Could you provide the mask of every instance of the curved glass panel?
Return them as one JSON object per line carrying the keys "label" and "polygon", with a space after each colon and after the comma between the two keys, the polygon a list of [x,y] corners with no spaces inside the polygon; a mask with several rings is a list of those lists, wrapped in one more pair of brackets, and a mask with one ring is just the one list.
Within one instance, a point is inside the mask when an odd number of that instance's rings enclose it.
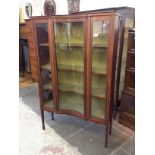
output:
{"label": "curved glass panel", "polygon": [[104,119],[105,115],[105,111],[106,99],[105,95],[106,93],[106,80],[107,66],[107,62],[108,44],[108,39],[109,21],[107,20],[100,21],[102,20],[98,21],[93,21],[93,25],[92,48],[92,81],[91,100],[91,117],[96,118]]}
{"label": "curved glass panel", "polygon": [[40,66],[42,89],[42,95],[43,101],[44,106],[50,108],[54,108],[53,100],[52,85],[52,80],[51,67],[50,58],[49,47],[48,32],[48,28],[47,23],[37,23],[36,25],[37,41],[39,58]]}
{"label": "curved glass panel", "polygon": [[60,109],[65,110],[73,110],[78,112],[82,114],[84,113],[84,26],[83,22],[64,22],[62,23],[55,23],[54,26],[55,31],[56,55],[57,60],[58,80],[59,101],[59,103]]}

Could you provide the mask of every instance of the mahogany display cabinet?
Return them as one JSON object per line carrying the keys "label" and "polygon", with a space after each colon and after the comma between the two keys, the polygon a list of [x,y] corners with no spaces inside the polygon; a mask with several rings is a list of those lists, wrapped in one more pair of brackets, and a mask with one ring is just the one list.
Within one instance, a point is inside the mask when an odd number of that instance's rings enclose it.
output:
{"label": "mahogany display cabinet", "polygon": [[[130,28],[134,28],[135,20],[135,8],[129,7],[114,7],[112,8],[107,8],[95,10],[85,11],[76,12],[72,13],[72,15],[76,15],[99,14],[110,13],[108,12],[114,13],[118,13],[121,17],[119,18],[120,20],[119,36],[118,41],[117,63],[115,69],[116,70],[115,77],[114,99],[114,107],[115,115],[113,116],[116,116],[116,112],[117,112],[120,105],[121,95],[122,97],[121,93],[123,89],[124,85],[125,73],[125,69],[127,53],[128,49],[127,50],[128,38],[128,31]],[[28,41],[30,49],[30,60],[32,71],[32,76],[35,81],[37,81],[37,77],[36,50],[36,45],[35,47],[33,36],[34,38],[34,20],[37,18],[33,17],[31,19],[25,20],[26,22],[27,28],[28,26],[29,32]]]}
{"label": "mahogany display cabinet", "polygon": [[34,30],[33,40],[36,51],[36,59],[38,78],[39,93],[42,124],[42,128],[45,129],[44,120],[44,111],[52,112],[52,116],[54,120],[53,112],[67,114],[76,116],[82,119],[88,120],[105,125],[105,145],[107,148],[108,136],[111,132],[112,122],[112,113],[114,89],[115,73],[117,50],[117,45],[120,22],[120,16],[116,13],[101,13],[95,14],[87,13],[82,15],[63,15],[48,17],[32,17]]}

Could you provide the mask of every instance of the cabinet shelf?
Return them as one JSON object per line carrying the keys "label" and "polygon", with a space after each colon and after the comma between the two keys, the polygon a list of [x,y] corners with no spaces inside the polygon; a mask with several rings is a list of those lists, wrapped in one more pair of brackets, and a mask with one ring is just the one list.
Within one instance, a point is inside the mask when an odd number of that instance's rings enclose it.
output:
{"label": "cabinet shelf", "polygon": [[[73,93],[77,94],[84,95],[84,91],[82,90],[69,89],[65,88],[67,89],[59,89],[60,92]],[[105,95],[103,94],[104,95],[97,94],[93,94],[92,92],[91,96],[97,98],[101,99],[105,99]]]}
{"label": "cabinet shelf", "polygon": [[106,52],[107,54],[108,50],[107,51],[108,47],[104,46],[93,46],[93,52],[97,53],[102,52]]}
{"label": "cabinet shelf", "polygon": [[105,115],[105,110],[106,106],[105,108],[106,103],[105,99],[98,99],[100,98],[97,99],[93,97],[92,99],[92,103],[91,110],[92,108],[91,113],[91,117],[93,118],[97,118],[104,119]]}
{"label": "cabinet shelf", "polygon": [[[58,64],[57,67],[59,70],[62,70],[66,71],[64,70],[68,71],[83,72],[84,72],[84,66],[77,65],[75,66],[71,64],[70,65],[66,64],[68,65],[64,64]],[[93,66],[92,71],[93,74],[102,75],[106,75],[107,74],[105,69],[100,67],[94,67]]]}
{"label": "cabinet shelf", "polygon": [[92,87],[92,91],[91,96],[96,97],[101,99],[105,99],[105,95],[106,97],[105,92],[105,88]]}
{"label": "cabinet shelf", "polygon": [[64,92],[68,92],[77,93],[81,95],[84,95],[84,86],[79,86],[72,84],[61,84],[63,83],[59,84],[59,91]]}
{"label": "cabinet shelf", "polygon": [[40,43],[39,46],[49,46],[49,43]]}
{"label": "cabinet shelf", "polygon": [[50,100],[44,104],[44,107],[47,108],[54,108],[54,104],[53,100]]}
{"label": "cabinet shelf", "polygon": [[92,47],[93,45],[93,48],[101,48],[99,47],[104,48],[108,48],[108,44],[100,43],[93,43]]}
{"label": "cabinet shelf", "polygon": [[84,112],[84,104],[83,102],[84,96],[80,94],[76,94],[72,92],[61,92],[60,90],[59,95],[59,101],[60,109],[67,110],[72,110],[80,112],[82,115]]}
{"label": "cabinet shelf", "polygon": [[[58,47],[61,46],[65,46],[78,47],[83,47],[84,45],[84,43],[82,42],[69,42],[71,43],[65,42],[56,42],[56,46]],[[95,48],[108,48],[108,44],[100,43],[94,43],[93,46]],[[48,42],[47,44],[43,43],[45,44],[39,44],[43,46],[48,46]]]}
{"label": "cabinet shelf", "polygon": [[66,64],[68,65],[64,64],[58,64],[57,66],[59,70],[73,71],[80,72],[84,72],[84,66],[80,65],[82,66],[79,65],[75,65],[77,66],[71,64],[71,65]]}
{"label": "cabinet shelf", "polygon": [[82,72],[82,74],[79,72],[75,72],[65,71],[61,70],[63,71],[58,70],[58,82],[59,84],[63,84],[75,86],[83,86],[84,84],[84,76]]}
{"label": "cabinet shelf", "polygon": [[77,94],[84,95],[84,92],[83,92],[79,90],[69,89],[65,88],[67,89],[59,89],[60,92],[73,93]]}
{"label": "cabinet shelf", "polygon": [[51,89],[52,91],[52,83],[50,82],[48,83],[44,85],[43,84],[43,89]]}
{"label": "cabinet shelf", "polygon": [[92,73],[98,75],[106,75],[107,73],[106,74],[106,69],[104,68],[98,67],[94,66],[96,67],[92,67]]}
{"label": "cabinet shelf", "polygon": [[[84,86],[78,86],[74,84],[59,84],[59,90],[60,92],[75,93],[82,95],[84,95]],[[90,94],[94,97],[98,98],[105,99],[105,88],[94,86],[92,89],[92,94]]]}
{"label": "cabinet shelf", "polygon": [[84,43],[82,42],[56,42],[56,46],[58,47],[62,46],[73,47],[83,47],[84,45]]}
{"label": "cabinet shelf", "polygon": [[[81,83],[76,83],[68,81],[63,82],[65,81],[61,82],[63,81],[59,81],[59,85],[60,87],[58,88],[63,89],[61,88],[66,86],[68,88],[73,88],[78,87],[76,88],[84,89],[84,83],[80,84]],[[92,89],[94,90],[97,89],[95,90],[99,89],[102,90],[106,88],[104,87],[100,87],[96,84],[92,84]]]}
{"label": "cabinet shelf", "polygon": [[59,89],[62,90],[75,90],[73,91],[81,92],[81,95],[84,89],[84,85],[82,85],[75,83],[77,84],[73,83],[61,82],[59,82]]}
{"label": "cabinet shelf", "polygon": [[42,69],[46,69],[50,71],[51,71],[51,67],[50,63],[46,64],[41,66]]}

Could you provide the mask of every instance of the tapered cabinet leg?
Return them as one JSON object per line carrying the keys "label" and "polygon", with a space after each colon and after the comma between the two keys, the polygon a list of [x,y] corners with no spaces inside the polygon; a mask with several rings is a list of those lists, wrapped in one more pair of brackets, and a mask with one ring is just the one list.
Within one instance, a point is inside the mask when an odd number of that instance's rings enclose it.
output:
{"label": "tapered cabinet leg", "polygon": [[41,115],[42,125],[42,129],[45,130],[44,117],[44,112],[45,111],[41,110]]}
{"label": "tapered cabinet leg", "polygon": [[108,135],[109,130],[108,132],[109,127],[108,123],[106,126],[105,135],[105,147],[107,148],[108,141],[108,137],[109,133]]}
{"label": "tapered cabinet leg", "polygon": [[113,115],[111,111],[110,121],[109,128],[109,134],[111,134],[112,126],[112,120],[113,116],[111,115]]}
{"label": "tapered cabinet leg", "polygon": [[112,125],[112,121],[110,121],[110,123],[109,127],[110,125],[109,129],[109,133],[111,136]]}
{"label": "tapered cabinet leg", "polygon": [[54,112],[51,113],[52,120],[54,120]]}

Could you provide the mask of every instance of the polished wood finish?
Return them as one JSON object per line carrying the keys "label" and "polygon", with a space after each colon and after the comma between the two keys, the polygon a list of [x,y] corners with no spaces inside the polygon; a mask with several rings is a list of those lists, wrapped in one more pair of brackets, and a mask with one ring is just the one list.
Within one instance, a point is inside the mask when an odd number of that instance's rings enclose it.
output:
{"label": "polished wood finish", "polygon": [[[63,15],[48,17],[32,17],[30,21],[33,21],[34,32],[33,35],[34,47],[36,50],[36,58],[38,81],[39,93],[42,124],[42,128],[45,129],[44,120],[44,111],[67,114],[76,116],[82,119],[89,120],[98,123],[105,124],[106,128],[105,133],[105,147],[107,147],[108,141],[108,135],[111,131],[112,117],[113,102],[114,86],[115,74],[117,51],[117,45],[119,28],[120,16],[116,13],[95,13],[87,13],[79,15]],[[64,109],[60,107],[59,86],[58,66],[57,61],[56,45],[55,34],[54,35],[55,29],[55,25],[53,24],[60,23],[65,23],[67,22],[72,23],[81,22],[83,23],[84,37],[83,52],[84,64],[82,73],[84,77],[84,81],[83,86],[84,90],[83,99],[83,106],[84,112],[82,113],[76,110],[68,109]],[[107,64],[106,73],[97,71],[92,71],[93,47],[98,48],[102,48],[102,51],[105,47],[102,44],[97,47],[96,44],[93,44],[92,35],[93,37],[93,21],[105,21],[109,21],[107,44]],[[98,77],[104,77],[106,88],[105,86],[106,93],[102,95],[98,95],[92,94],[92,77],[94,74]],[[92,96],[101,100],[104,100],[100,103],[104,104],[105,99],[105,107],[104,118],[96,117],[92,117],[92,110],[94,110],[92,106],[91,100]],[[51,68],[52,77],[51,86],[44,85],[42,78],[42,70]],[[46,43],[44,39],[44,35],[42,35],[42,43],[39,39],[39,34],[37,30],[37,25],[45,23],[47,26],[48,42]],[[41,58],[44,59],[43,56],[40,56],[40,48],[43,48],[44,46],[48,47],[50,62],[49,66],[44,67]],[[50,90],[53,95],[53,99],[46,104],[44,98],[43,92],[45,88]],[[69,89],[64,89],[60,91],[65,91],[70,94],[73,90]],[[66,68],[62,71],[67,72],[71,72],[72,70]],[[79,91],[74,91],[75,94],[82,93]],[[80,71],[76,69],[75,72],[77,73]],[[72,48],[76,45],[71,45]]]}
{"label": "polished wood finish", "polygon": [[128,38],[128,49],[126,65],[125,80],[124,91],[123,89],[122,95],[121,106],[121,110],[119,122],[125,125],[134,130],[135,128],[135,31],[131,29],[130,29],[128,33],[129,33]]}

